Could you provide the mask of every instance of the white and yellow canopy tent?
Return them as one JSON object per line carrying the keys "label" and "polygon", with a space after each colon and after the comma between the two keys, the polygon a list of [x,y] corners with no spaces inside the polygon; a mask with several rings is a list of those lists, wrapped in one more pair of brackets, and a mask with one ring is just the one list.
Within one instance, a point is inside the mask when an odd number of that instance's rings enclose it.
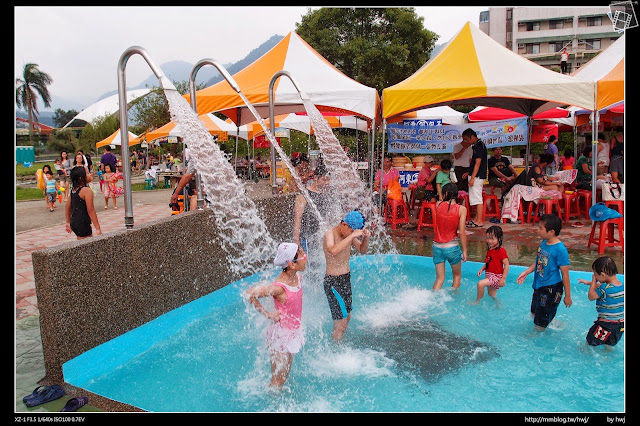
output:
{"label": "white and yellow canopy tent", "polygon": [[506,109],[520,113],[529,117],[555,107],[575,105],[587,108],[594,103],[594,83],[558,73],[540,66],[504,47],[468,21],[439,53],[433,57],[411,76],[397,84],[383,90],[383,128],[393,116],[428,107],[447,105],[479,105]]}
{"label": "white and yellow canopy tent", "polygon": [[383,90],[383,119],[388,119],[396,115],[424,108],[428,106],[451,105],[481,105],[507,109],[531,116],[556,106],[573,105],[585,107],[593,106],[594,94],[593,83],[581,80],[546,69],[511,51],[498,43],[471,23],[467,22],[462,28],[437,55],[433,57],[411,76],[399,83]]}
{"label": "white and yellow canopy tent", "polygon": [[[96,143],[96,149],[103,147],[107,145],[116,146],[121,146],[120,128],[108,137]],[[130,146],[142,143],[142,138],[136,135],[129,131],[129,146]]]}

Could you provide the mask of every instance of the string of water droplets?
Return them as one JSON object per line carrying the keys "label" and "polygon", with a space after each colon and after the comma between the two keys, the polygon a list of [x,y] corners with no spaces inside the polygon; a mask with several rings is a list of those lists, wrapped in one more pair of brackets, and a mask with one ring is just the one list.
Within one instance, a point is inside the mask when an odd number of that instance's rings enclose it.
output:
{"label": "string of water droplets", "polygon": [[[329,190],[336,201],[334,209],[329,211],[326,221],[330,224],[338,224],[347,212],[356,209],[360,211],[368,221],[378,224],[382,224],[382,219],[376,211],[370,192],[365,186],[354,167],[354,163],[350,160],[335,136],[330,126],[316,107],[310,100],[302,100],[313,128],[322,154],[323,161],[332,176]],[[397,254],[397,250],[382,226],[372,226],[368,228],[373,232],[370,247],[371,252],[382,252],[392,254]]]}
{"label": "string of water droplets", "polygon": [[206,196],[214,208],[215,223],[220,232],[219,240],[226,255],[230,269],[234,273],[244,275],[262,270],[271,259],[277,245],[272,238],[253,201],[246,195],[244,186],[237,177],[231,165],[222,154],[217,144],[187,102],[177,91],[167,90],[166,95],[169,105],[171,117],[182,130],[184,139],[191,152],[191,160],[195,169],[200,175]]}

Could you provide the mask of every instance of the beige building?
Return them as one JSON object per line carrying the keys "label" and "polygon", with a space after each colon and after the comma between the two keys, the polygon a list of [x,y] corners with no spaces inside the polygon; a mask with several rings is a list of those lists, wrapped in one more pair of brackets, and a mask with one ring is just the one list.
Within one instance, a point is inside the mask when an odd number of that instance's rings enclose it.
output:
{"label": "beige building", "polygon": [[610,19],[607,14],[610,10],[608,6],[600,7],[542,7],[494,7],[480,13],[479,28],[498,42],[514,52],[525,57],[538,64],[560,72],[560,51],[566,47],[569,56],[567,73],[571,73],[613,43],[621,34],[616,32]]}

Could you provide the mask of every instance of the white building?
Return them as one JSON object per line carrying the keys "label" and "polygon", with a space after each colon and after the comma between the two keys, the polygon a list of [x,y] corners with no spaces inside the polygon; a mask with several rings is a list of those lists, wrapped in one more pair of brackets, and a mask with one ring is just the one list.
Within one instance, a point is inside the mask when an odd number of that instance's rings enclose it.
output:
{"label": "white building", "polygon": [[570,55],[567,72],[571,73],[613,43],[621,35],[616,32],[610,19],[607,14],[610,10],[608,6],[600,7],[565,7],[559,6],[554,8],[544,7],[494,7],[480,13],[479,28],[498,42],[513,51],[544,67],[560,71],[560,51],[565,47]]}

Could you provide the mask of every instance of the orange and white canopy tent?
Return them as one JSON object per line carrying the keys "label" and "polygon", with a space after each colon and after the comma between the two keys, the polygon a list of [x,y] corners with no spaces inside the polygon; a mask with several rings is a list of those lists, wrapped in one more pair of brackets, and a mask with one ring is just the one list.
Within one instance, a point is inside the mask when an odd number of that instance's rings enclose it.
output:
{"label": "orange and white canopy tent", "polygon": [[[118,146],[122,144],[121,143],[120,128],[108,137],[96,143],[96,149],[103,147],[107,145],[114,145]],[[142,138],[132,133],[133,132],[128,132],[129,136],[129,146],[138,144],[142,142]]]}
{"label": "orange and white canopy tent", "polygon": [[[625,34],[624,34],[606,49],[570,75],[580,80],[593,81],[597,82],[596,93],[597,102],[596,109],[601,110],[624,100],[624,92],[625,88],[624,81]],[[593,110],[593,106],[587,106],[586,108]]]}
{"label": "orange and white canopy tent", "polygon": [[[235,125],[227,123],[213,114],[203,114],[198,117],[210,134],[218,136],[218,141],[227,141],[229,132],[230,133],[235,136]],[[147,133],[146,137],[147,141],[151,142],[162,137],[173,136],[183,137],[183,133],[178,124],[172,121],[159,128]]]}
{"label": "orange and white canopy tent", "polygon": [[383,90],[383,118],[387,119],[396,115],[430,106],[447,105],[481,105],[507,109],[531,116],[556,106],[573,105],[589,108],[594,103],[594,83],[581,80],[546,69],[515,53],[501,45],[468,21],[437,55],[433,57],[411,76],[397,84]]}
{"label": "orange and white canopy tent", "polygon": [[[286,128],[292,130],[297,130],[307,134],[313,134],[313,129],[309,117],[305,115],[300,115],[293,113],[288,114],[282,114],[274,117],[275,127]],[[324,116],[323,118],[327,121],[331,128],[335,128],[342,127],[339,117],[333,116]],[[261,125],[256,121],[255,121],[248,124],[249,128],[253,130],[253,135],[257,136],[264,133],[264,130]],[[264,122],[269,129],[270,126],[270,120],[264,120]]]}
{"label": "orange and white canopy tent", "polygon": [[[368,119],[375,119],[379,98],[377,90],[366,86],[348,77],[331,64],[294,32],[290,32],[279,43],[257,60],[232,76],[247,99],[255,108],[262,118],[269,117],[269,84],[275,72],[286,70],[319,110],[353,114]],[[197,107],[198,113],[219,112],[232,119],[235,124],[242,125],[256,120],[238,93],[234,91],[225,79],[211,86],[196,92]],[[282,76],[276,80],[273,91],[274,97],[275,115],[304,111],[301,97],[288,76]],[[184,96],[190,103],[190,94]]]}

